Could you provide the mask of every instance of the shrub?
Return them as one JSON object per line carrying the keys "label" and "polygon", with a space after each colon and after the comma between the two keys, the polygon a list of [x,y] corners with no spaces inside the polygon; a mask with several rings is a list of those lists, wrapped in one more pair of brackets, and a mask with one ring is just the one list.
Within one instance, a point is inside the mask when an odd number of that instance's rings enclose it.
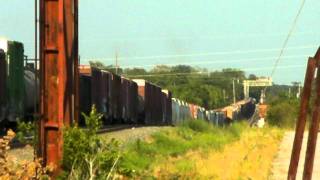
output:
{"label": "shrub", "polygon": [[117,163],[120,158],[119,149],[119,143],[113,139],[109,142],[105,141],[97,135],[98,128],[101,128],[102,123],[101,121],[102,115],[97,112],[94,106],[93,106],[89,116],[84,115],[87,129],[82,129],[76,126],[65,129],[64,134],[64,154],[62,163],[65,171],[60,178],[63,179],[107,179],[111,177],[111,175],[115,168]]}
{"label": "shrub", "polygon": [[31,122],[18,121],[17,129],[17,133],[16,136],[18,140],[22,143],[26,144],[30,144],[35,145],[37,141],[37,133],[35,129],[35,123]]}
{"label": "shrub", "polygon": [[274,125],[283,128],[294,128],[296,123],[296,121],[298,114],[298,110],[299,104],[298,100],[294,99],[281,99],[270,104],[267,114],[267,120],[270,125]]}
{"label": "shrub", "polygon": [[187,127],[193,130],[193,131],[200,132],[210,132],[208,131],[212,130],[212,125],[203,120],[189,120],[185,122],[181,125],[184,127]]}

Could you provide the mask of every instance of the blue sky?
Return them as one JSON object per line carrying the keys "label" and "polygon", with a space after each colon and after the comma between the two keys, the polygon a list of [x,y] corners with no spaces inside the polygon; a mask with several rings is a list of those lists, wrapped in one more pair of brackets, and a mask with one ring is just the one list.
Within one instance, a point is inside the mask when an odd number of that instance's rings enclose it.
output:
{"label": "blue sky", "polygon": [[[243,69],[248,73],[253,73],[266,76],[270,75],[272,68],[300,5],[302,0],[283,0],[279,1],[261,0],[161,0],[80,0],[80,52],[82,63],[86,64],[89,60],[100,60],[107,64],[113,64],[116,51],[119,56],[119,64],[123,67],[131,67],[138,66],[148,68],[158,64],[188,64],[213,70],[230,67]],[[315,54],[320,41],[319,21],[320,17],[320,0],[307,0],[293,35],[288,44],[288,48],[285,52],[274,77],[275,83],[287,84],[293,81],[303,81],[307,57]],[[10,39],[24,42],[26,55],[34,56],[33,0],[24,0],[22,4],[20,0],[2,0],[0,8],[0,35]]]}

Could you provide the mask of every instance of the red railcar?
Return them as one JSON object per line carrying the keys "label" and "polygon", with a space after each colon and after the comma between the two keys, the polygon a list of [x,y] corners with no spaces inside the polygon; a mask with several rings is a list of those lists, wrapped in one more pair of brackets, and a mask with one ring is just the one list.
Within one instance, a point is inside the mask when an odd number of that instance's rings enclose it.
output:
{"label": "red railcar", "polygon": [[92,105],[95,105],[98,112],[103,114],[104,118],[104,124],[109,124],[110,115],[112,114],[112,111],[110,112],[109,104],[110,100],[109,92],[110,90],[110,81],[111,75],[109,72],[100,70],[96,68],[92,68],[91,71],[91,78],[92,76],[91,83],[91,89]]}
{"label": "red railcar", "polygon": [[[91,109],[92,103],[91,82],[92,77],[88,75],[80,74],[79,85],[79,107],[80,111],[79,113],[82,113],[89,114]],[[83,126],[85,125],[84,118],[81,114],[78,116],[80,117],[79,121],[79,125]]]}
{"label": "red railcar", "polygon": [[91,75],[91,66],[89,65],[79,65],[79,73],[82,75]]}
{"label": "red railcar", "polygon": [[129,111],[128,113],[129,109],[129,104],[128,100],[129,101],[128,97],[130,88],[130,84],[129,80],[126,79],[122,77],[121,80],[121,113],[122,111],[121,116],[122,120],[126,122],[129,121]]}
{"label": "red railcar", "polygon": [[137,88],[138,88],[136,83],[132,81],[122,77],[121,80],[121,96],[120,94],[121,100],[121,117],[124,122],[129,123],[137,123],[137,119],[138,101],[138,92]]}
{"label": "red railcar", "polygon": [[158,124],[162,124],[163,116],[162,98],[162,89],[158,86],[153,85],[155,86],[155,103],[153,109],[154,107],[155,119],[155,123]]}
{"label": "red railcar", "polygon": [[130,116],[132,122],[135,123],[139,123],[137,122],[138,118],[138,107],[139,103],[138,96],[138,88],[137,83],[134,82],[130,80],[130,88],[129,105],[130,109],[129,113],[130,112],[129,116]]}
{"label": "red railcar", "polygon": [[110,72],[98,69],[99,68],[90,68],[90,72],[86,67],[82,67],[82,70],[80,70],[80,108],[81,112],[88,114],[90,111],[92,105],[95,105],[98,112],[103,114],[104,125],[110,124],[114,124],[121,123],[121,95],[120,97],[121,91],[121,77]]}
{"label": "red railcar", "polygon": [[142,79],[134,79],[133,81],[137,83],[138,87],[138,94],[141,98],[141,106],[139,109],[143,110],[141,112],[140,110],[138,117],[140,121],[139,123],[145,124],[149,125],[154,123],[153,118],[153,108],[153,86],[152,84]]}
{"label": "red railcar", "polygon": [[109,74],[111,75],[110,88],[109,93],[110,101],[108,101],[109,103],[109,108],[111,112],[112,116],[112,122],[113,124],[117,124],[121,123],[121,101],[121,77],[117,75],[110,73]]}
{"label": "red railcar", "polygon": [[1,116],[4,116],[4,112],[3,111],[4,107],[6,104],[6,87],[7,65],[5,57],[5,53],[1,50],[0,51],[0,120],[2,119]]}
{"label": "red railcar", "polygon": [[156,112],[157,114],[156,110],[157,112],[156,105],[157,107],[156,101],[157,97],[156,96],[156,86],[155,86],[152,84],[150,84],[151,94],[150,109],[151,107],[151,119],[149,120],[153,125],[157,123],[157,117]]}

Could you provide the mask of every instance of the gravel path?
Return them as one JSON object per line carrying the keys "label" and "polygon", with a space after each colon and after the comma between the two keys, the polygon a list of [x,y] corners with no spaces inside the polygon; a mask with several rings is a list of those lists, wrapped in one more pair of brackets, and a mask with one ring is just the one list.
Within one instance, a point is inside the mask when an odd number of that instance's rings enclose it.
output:
{"label": "gravel path", "polygon": [[[273,163],[272,174],[272,179],[277,180],[286,180],[290,161],[292,148],[294,137],[294,133],[295,132],[291,131],[290,132],[286,132],[282,141],[280,147],[278,154]],[[301,151],[299,165],[297,175],[297,180],[298,180],[302,179],[303,169],[305,157],[306,147],[308,135],[307,133],[304,134],[303,145]],[[317,146],[314,164],[313,173],[313,179],[318,180],[316,179],[320,179],[320,137],[318,137]]]}
{"label": "gravel path", "polygon": [[101,136],[108,139],[112,139],[113,138],[117,140],[121,141],[125,143],[139,139],[143,139],[160,130],[165,130],[173,128],[168,126],[158,127],[154,126],[156,127],[142,127],[127,129],[119,131],[112,132],[103,134],[101,134]]}

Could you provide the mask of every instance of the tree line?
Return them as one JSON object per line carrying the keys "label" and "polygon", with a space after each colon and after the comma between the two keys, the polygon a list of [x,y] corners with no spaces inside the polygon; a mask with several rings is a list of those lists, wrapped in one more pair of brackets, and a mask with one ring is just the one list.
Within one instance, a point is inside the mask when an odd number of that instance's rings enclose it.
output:
{"label": "tree line", "polygon": [[[239,69],[228,68],[217,71],[210,71],[204,68],[194,67],[187,65],[178,65],[174,66],[160,65],[156,66],[149,70],[142,68],[117,68],[113,65],[107,66],[98,61],[90,62],[90,65],[102,69],[124,76],[131,79],[145,79],[165,89],[169,89],[173,93],[173,97],[178,98],[191,103],[197,104],[208,109],[215,109],[223,107],[229,104],[233,103],[233,84],[234,82],[236,100],[240,100],[243,99],[243,88],[242,81],[248,79],[257,79],[258,77],[253,74],[246,76],[245,72]],[[267,97],[271,99],[276,96],[285,94],[290,87],[294,90],[294,87],[289,86],[274,85],[268,89]],[[263,88],[255,87],[250,89],[250,96],[258,100],[260,97],[260,93]]]}

